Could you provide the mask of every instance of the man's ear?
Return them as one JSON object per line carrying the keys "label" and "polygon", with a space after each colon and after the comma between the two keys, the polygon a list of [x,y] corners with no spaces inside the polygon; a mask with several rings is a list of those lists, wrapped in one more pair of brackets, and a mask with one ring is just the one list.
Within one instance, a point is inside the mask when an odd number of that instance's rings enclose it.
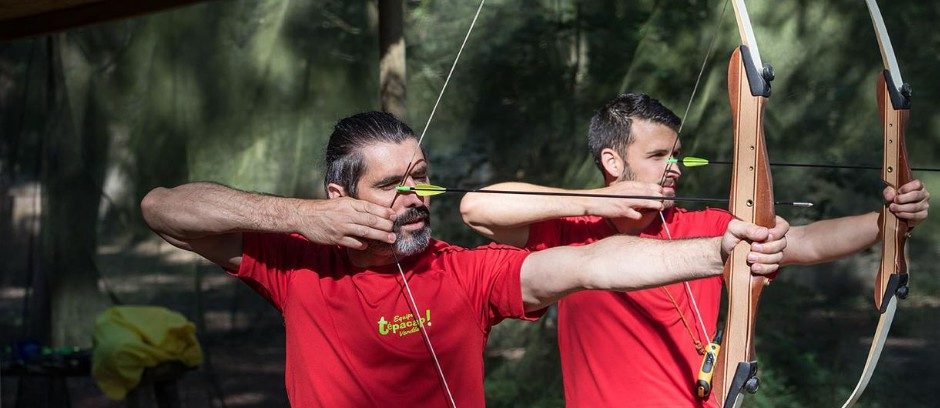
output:
{"label": "man's ear", "polygon": [[329,183],[327,186],[327,194],[328,198],[332,199],[342,197],[349,196],[345,188],[335,183]]}
{"label": "man's ear", "polygon": [[625,168],[624,162],[621,156],[614,150],[610,148],[604,148],[600,154],[601,164],[604,169],[604,173],[605,180],[616,180],[621,176]]}

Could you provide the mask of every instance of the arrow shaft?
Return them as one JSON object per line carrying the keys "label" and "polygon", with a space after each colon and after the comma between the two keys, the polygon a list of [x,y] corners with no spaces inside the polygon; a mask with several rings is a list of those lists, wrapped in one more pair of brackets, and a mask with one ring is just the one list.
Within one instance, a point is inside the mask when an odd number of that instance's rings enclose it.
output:
{"label": "arrow shaft", "polygon": [[[881,166],[857,165],[828,165],[808,163],[797,163],[773,162],[769,166],[780,167],[816,168],[848,169],[878,170],[882,170]],[[940,172],[940,168],[922,167],[912,167],[911,169],[916,171],[935,172]],[[732,163],[729,161],[714,160],[709,162],[709,164],[717,164],[728,165]]]}
{"label": "arrow shaft", "polygon": [[[459,189],[453,188],[440,189],[433,188],[410,187],[409,191],[427,191],[441,193],[447,192],[458,193],[477,193],[500,194],[547,196],[587,197],[602,198],[643,199],[661,201],[705,202],[717,202],[726,203],[730,200],[726,198],[686,197],[671,197],[632,195],[605,194],[587,193],[557,192],[542,192],[528,191],[506,190]],[[774,205],[786,205],[802,207],[811,207],[813,203],[803,202],[778,202]]]}

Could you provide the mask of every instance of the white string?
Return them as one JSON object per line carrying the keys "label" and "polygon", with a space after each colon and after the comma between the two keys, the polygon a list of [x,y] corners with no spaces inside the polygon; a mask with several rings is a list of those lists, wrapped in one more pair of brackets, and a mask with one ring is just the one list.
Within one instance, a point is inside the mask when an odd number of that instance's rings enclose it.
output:
{"label": "white string", "polygon": [[[700,326],[701,332],[705,339],[707,344],[711,338],[706,328],[696,301],[692,294],[690,286],[686,280],[683,283],[688,299],[689,298],[692,308],[693,313]],[[672,236],[663,214],[661,210],[659,213],[663,228],[664,229],[669,240],[673,240]]]}
{"label": "white string", "polygon": [[[407,279],[399,260],[396,254],[396,265],[401,276],[402,280],[409,302],[409,307],[419,323],[419,330],[431,355],[440,380],[446,393],[450,407],[456,408],[456,404],[442,367],[433,346],[426,328],[424,324],[420,323],[419,310]],[[409,173],[419,150],[423,140],[440,103],[462,53],[466,45],[483,7],[486,0],[481,0],[465,36],[459,48],[452,65],[447,75],[418,140],[417,147],[408,163]],[[405,174],[400,185],[403,185],[410,174]]]}
{"label": "white string", "polygon": [[[684,112],[680,122],[679,128],[677,131],[677,137],[672,148],[673,152],[678,144],[679,139],[687,119],[693,101],[698,89],[710,56],[714,50],[719,29],[727,9],[728,2],[726,0],[724,4],[720,15],[713,29],[713,33],[705,56],[702,63]],[[661,178],[660,185],[664,184],[667,175],[673,163],[668,162]]]}
{"label": "white string", "polygon": [[[714,49],[720,26],[727,9],[728,2],[725,1],[720,15],[712,31],[712,36],[691,93],[677,131],[677,137],[671,150],[674,151],[679,141],[679,137],[686,122],[691,106],[696,94],[709,59]],[[703,336],[709,340],[712,338],[705,327],[700,310],[693,296],[688,282],[683,282],[687,296],[690,300],[693,313],[700,325]],[[668,160],[660,182],[660,186],[664,185],[668,174],[673,164],[678,164]],[[666,232],[668,239],[672,241],[672,237],[662,211],[659,211],[659,216],[662,222],[663,227]]]}
{"label": "white string", "polygon": [[456,404],[440,363],[425,327],[425,324],[421,322],[420,313],[406,276],[404,273],[396,254],[396,264],[400,273],[405,291],[410,302],[409,305],[414,317],[418,321],[419,331],[421,332],[427,348],[429,349],[431,355],[440,380],[444,387],[451,408],[456,408]]}
{"label": "white string", "polygon": [[[481,0],[481,1],[472,20],[467,32],[459,48],[455,58],[437,98],[434,104],[418,140],[419,148],[423,140],[445,92],[455,70],[456,66],[480,14],[486,0]],[[413,162],[419,149],[416,149],[409,161],[409,165]]]}

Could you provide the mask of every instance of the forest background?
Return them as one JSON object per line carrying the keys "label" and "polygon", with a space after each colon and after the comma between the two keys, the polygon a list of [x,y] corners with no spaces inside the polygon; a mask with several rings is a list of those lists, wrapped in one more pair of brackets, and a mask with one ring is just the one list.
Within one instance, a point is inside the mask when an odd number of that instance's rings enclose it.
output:
{"label": "forest background", "polygon": [[[200,259],[161,242],[142,222],[137,203],[151,188],[207,179],[242,189],[299,197],[322,197],[322,149],[335,121],[356,112],[379,109],[378,11],[375,2],[243,0],[206,2],[156,14],[0,44],[0,340],[5,344],[30,336],[55,345],[89,346],[93,317],[114,303],[168,306],[195,321],[210,360],[183,380],[181,391],[187,406],[286,406],[283,388],[283,333],[280,316],[249,289]],[[586,150],[586,125],[594,109],[623,91],[648,92],[682,116],[713,35],[718,35],[681,135],[685,155],[728,160],[730,155],[730,116],[726,91],[727,58],[739,39],[730,6],[720,1],[490,0],[485,6],[425,140],[435,184],[470,188],[510,179],[571,188],[599,187],[601,180]],[[883,66],[864,1],[748,1],[763,59],[777,69],[765,124],[772,161],[880,166],[881,130],[875,108],[874,83]],[[763,388],[745,407],[836,406],[849,394],[860,372],[878,316],[872,308],[872,281],[879,255],[877,248],[832,264],[787,268],[764,294],[756,332]],[[860,407],[935,406],[940,397],[938,246],[940,230],[936,214],[913,233],[909,246],[912,295],[902,303],[878,369]],[[940,65],[940,2],[892,1],[881,4],[906,82],[913,86],[913,109],[906,137],[912,166],[938,167],[940,90],[935,79]],[[504,322],[493,331],[487,353],[487,396],[490,407],[550,407],[563,405],[552,316],[535,323]],[[405,120],[420,132],[477,6],[474,1],[405,1],[403,23],[407,62]],[[877,210],[882,186],[878,171],[774,168],[777,199],[815,202],[813,209],[777,208],[793,224]],[[435,236],[467,247],[485,242],[460,222],[457,195],[433,198]],[[728,192],[729,168],[713,165],[684,172],[682,195],[724,197]],[[74,406],[113,406],[84,378],[70,380]],[[2,383],[2,403],[12,403],[18,382],[6,376]],[[915,171],[915,176],[938,188],[938,174]]]}

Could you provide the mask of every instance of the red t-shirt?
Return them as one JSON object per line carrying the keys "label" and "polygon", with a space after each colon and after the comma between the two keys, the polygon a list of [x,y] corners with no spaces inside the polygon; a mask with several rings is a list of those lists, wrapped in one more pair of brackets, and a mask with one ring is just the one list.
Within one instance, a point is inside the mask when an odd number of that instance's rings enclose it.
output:
{"label": "red t-shirt", "polygon": [[[697,351],[689,331],[683,323],[675,306],[661,287],[624,293],[604,291],[583,291],[568,296],[558,301],[558,337],[567,407],[629,406],[634,407],[717,407],[714,397],[706,402],[696,398],[694,388],[702,358]],[[564,245],[587,244],[618,233],[606,219],[592,216],[582,216],[547,221],[531,225],[527,247],[537,250]],[[665,286],[677,303],[696,338],[705,344],[715,330],[723,280],[717,276],[688,282],[708,333],[703,333],[683,284],[679,283]],[[668,230],[673,238],[709,237],[722,235],[733,216],[722,210],[687,211],[682,208],[665,212]],[[648,238],[669,239],[658,220],[639,235]]]}
{"label": "red t-shirt", "polygon": [[344,248],[313,244],[297,235],[244,233],[241,265],[236,275],[268,300],[282,313],[286,330],[286,388],[292,407],[448,406],[448,402],[432,359],[419,330],[418,319],[424,319],[431,340],[458,407],[481,407],[485,405],[483,382],[483,353],[490,328],[506,317],[528,319],[537,318],[540,313],[526,315],[521,297],[520,266],[529,252],[505,246],[492,245],[468,250],[433,240],[424,253],[404,259],[402,263],[419,311],[416,319],[408,305],[397,267],[393,265],[364,269],[351,265]]}

